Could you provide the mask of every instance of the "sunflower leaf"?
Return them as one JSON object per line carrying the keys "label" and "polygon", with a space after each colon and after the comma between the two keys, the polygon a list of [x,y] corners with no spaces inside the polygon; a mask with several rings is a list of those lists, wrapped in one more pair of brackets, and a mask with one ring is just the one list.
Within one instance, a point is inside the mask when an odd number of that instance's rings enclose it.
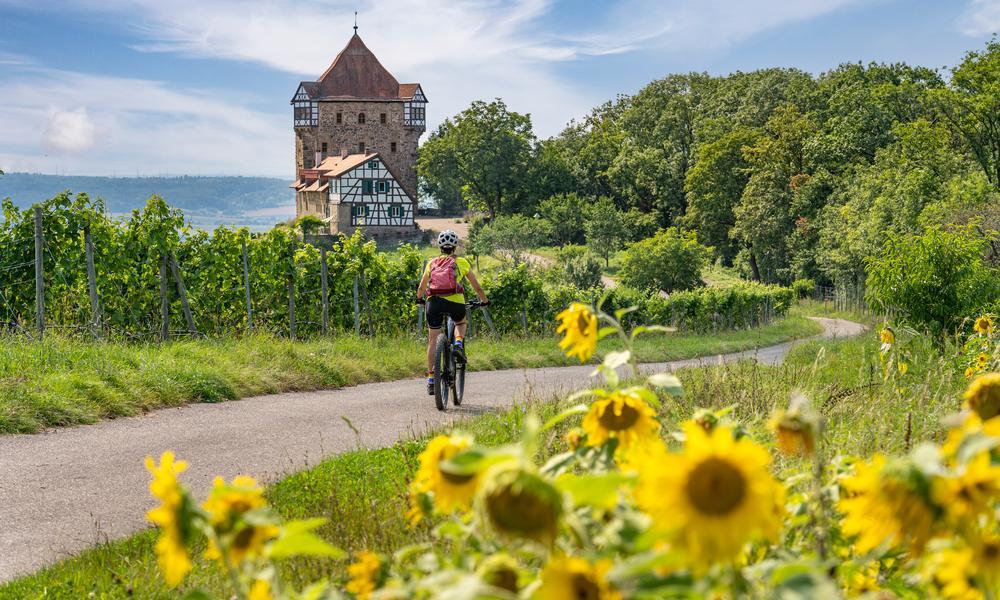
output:
{"label": "sunflower leaf", "polygon": [[631,358],[631,352],[627,350],[619,351],[610,352],[606,355],[602,364],[603,368],[613,370],[624,365],[628,364]]}
{"label": "sunflower leaf", "polygon": [[510,446],[505,446],[498,448],[472,447],[458,453],[450,458],[439,463],[441,470],[454,475],[472,475],[496,463],[507,460],[517,455],[516,447]]}
{"label": "sunflower leaf", "polygon": [[598,340],[601,340],[610,335],[615,333],[619,330],[615,327],[611,326],[603,326],[598,332]]}
{"label": "sunflower leaf", "polygon": [[668,373],[657,373],[650,376],[647,380],[650,386],[665,391],[671,395],[679,397],[683,395],[683,386],[679,379],[675,375]]}
{"label": "sunflower leaf", "polygon": [[634,339],[642,334],[649,333],[667,333],[676,332],[677,328],[664,326],[652,325],[647,326],[644,325],[638,326],[631,331],[631,338]]}
{"label": "sunflower leaf", "polygon": [[564,420],[575,415],[587,413],[588,406],[584,404],[579,404],[566,409],[561,412],[547,421],[538,432],[543,432],[553,427]]}
{"label": "sunflower leaf", "polygon": [[565,473],[556,479],[555,483],[557,487],[570,495],[576,505],[584,505],[607,509],[613,508],[618,502],[620,488],[631,483],[634,478],[620,473],[607,473],[595,475],[578,475],[571,473]]}
{"label": "sunflower leaf", "polygon": [[269,554],[271,558],[279,559],[300,556],[326,557],[336,559],[340,559],[347,556],[346,552],[330,544],[308,529],[320,526],[315,523],[316,519],[288,524],[278,539],[270,545]]}

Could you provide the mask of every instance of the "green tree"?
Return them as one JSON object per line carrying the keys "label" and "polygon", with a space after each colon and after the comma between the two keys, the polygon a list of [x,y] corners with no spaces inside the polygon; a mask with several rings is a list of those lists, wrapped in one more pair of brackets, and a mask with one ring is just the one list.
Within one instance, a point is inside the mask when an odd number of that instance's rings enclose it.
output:
{"label": "green tree", "polygon": [[613,253],[620,249],[625,236],[623,212],[619,211],[612,201],[607,198],[602,198],[592,206],[588,212],[588,218],[585,228],[586,238],[588,247],[597,255],[604,259],[606,265],[610,265],[610,258]]}
{"label": "green tree", "polygon": [[518,264],[523,262],[526,254],[532,249],[545,245],[552,239],[553,229],[550,223],[545,219],[530,218],[522,215],[499,216],[498,218],[470,233],[471,242],[479,253],[491,253]]}
{"label": "green tree", "polygon": [[663,229],[653,237],[634,243],[626,250],[622,259],[622,266],[619,274],[624,285],[640,289],[671,292],[688,289],[701,285],[701,272],[712,250],[699,244],[693,232],[682,232],[677,228]]}
{"label": "green tree", "polygon": [[554,234],[554,241],[560,245],[583,243],[584,239],[584,230],[588,203],[576,193],[570,193],[552,196],[542,201],[539,207],[539,213],[551,223]]}
{"label": "green tree", "polygon": [[303,235],[311,235],[327,226],[322,219],[314,215],[305,215],[296,221],[295,226],[300,230]]}
{"label": "green tree", "polygon": [[460,188],[464,197],[485,207],[491,218],[503,212],[506,204],[515,202],[527,188],[527,175],[534,139],[530,117],[509,110],[501,99],[490,102],[476,101],[468,108],[440,126],[422,147],[417,167],[419,175],[425,180],[425,189],[448,195]]}
{"label": "green tree", "polygon": [[558,263],[562,268],[566,282],[581,290],[596,288],[601,286],[602,268],[599,258],[584,246],[576,245],[566,245],[558,251]]}

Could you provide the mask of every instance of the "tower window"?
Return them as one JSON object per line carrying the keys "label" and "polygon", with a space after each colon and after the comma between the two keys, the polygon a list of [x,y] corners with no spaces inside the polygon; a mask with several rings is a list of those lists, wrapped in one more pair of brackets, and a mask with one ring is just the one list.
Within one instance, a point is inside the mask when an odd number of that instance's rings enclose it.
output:
{"label": "tower window", "polygon": [[337,112],[336,115],[336,124],[342,124],[342,114],[341,112]]}
{"label": "tower window", "polygon": [[386,124],[387,122],[387,117],[386,113],[381,113],[380,116],[380,123],[382,124]]}
{"label": "tower window", "polygon": [[364,154],[366,150],[364,141],[360,141],[358,144],[358,152],[362,154]]}
{"label": "tower window", "polygon": [[328,143],[324,142],[321,145],[321,152],[324,156],[327,154],[328,150]]}
{"label": "tower window", "polygon": [[365,113],[362,112],[358,114],[358,122],[359,124],[363,124],[366,122],[366,118]]}
{"label": "tower window", "polygon": [[390,147],[391,152],[393,152],[393,153],[397,152],[397,143],[395,142],[391,142]]}

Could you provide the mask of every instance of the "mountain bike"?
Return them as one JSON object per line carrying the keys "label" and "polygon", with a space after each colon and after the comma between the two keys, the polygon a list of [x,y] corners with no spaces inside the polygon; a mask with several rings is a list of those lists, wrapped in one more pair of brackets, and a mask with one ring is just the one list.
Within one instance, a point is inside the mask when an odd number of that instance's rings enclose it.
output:
{"label": "mountain bike", "polygon": [[[464,397],[466,361],[458,361],[453,351],[455,322],[446,314],[442,333],[438,338],[436,344],[434,366],[434,395],[437,408],[442,411],[446,410],[450,398],[454,406],[460,406]],[[467,303],[467,320],[471,315],[471,310],[484,306],[478,299]],[[468,357],[468,339],[463,341],[466,357]]]}

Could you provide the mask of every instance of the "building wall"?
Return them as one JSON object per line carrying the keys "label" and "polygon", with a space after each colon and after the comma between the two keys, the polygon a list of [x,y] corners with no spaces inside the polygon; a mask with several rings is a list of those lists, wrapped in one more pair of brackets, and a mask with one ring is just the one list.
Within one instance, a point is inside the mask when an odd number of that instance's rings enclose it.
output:
{"label": "building wall", "polygon": [[[366,206],[366,216],[351,216],[349,223],[354,227],[380,227],[413,228],[415,203],[406,193],[399,183],[385,167],[380,159],[372,159],[339,177],[339,185],[331,182],[331,201],[342,206]],[[363,188],[363,180],[373,180],[372,194],[365,194]],[[379,191],[378,182],[385,182],[385,191]],[[394,206],[399,212],[398,216],[391,215]]]}
{"label": "building wall", "polygon": [[[403,124],[403,101],[324,101],[319,103],[319,114],[318,127],[295,127],[296,168],[311,167],[317,150],[321,152],[323,142],[327,144],[326,156],[337,155],[344,149],[349,153],[358,153],[361,141],[368,151],[378,151],[386,162],[400,178],[400,183],[414,201],[417,197],[417,185],[416,166],[418,142],[424,128],[408,127]],[[358,115],[365,112],[366,120],[364,124],[358,124]],[[341,124],[336,124],[336,115],[339,111],[343,115]],[[380,113],[386,113],[386,125],[380,122]],[[392,142],[396,142],[396,153],[391,152]]]}

